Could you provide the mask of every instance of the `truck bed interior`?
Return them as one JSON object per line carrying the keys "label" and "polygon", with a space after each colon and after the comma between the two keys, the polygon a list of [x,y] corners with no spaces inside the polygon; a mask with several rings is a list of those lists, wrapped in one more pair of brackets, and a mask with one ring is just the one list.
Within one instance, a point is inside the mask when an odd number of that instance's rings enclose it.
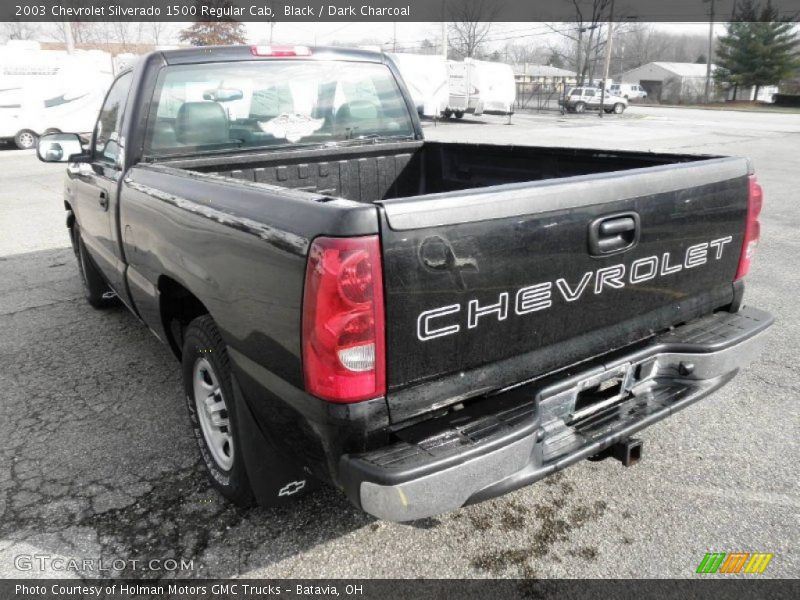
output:
{"label": "truck bed interior", "polygon": [[583,149],[426,142],[397,143],[282,152],[230,155],[167,161],[169,166],[278,186],[367,203],[382,200],[486,187],[504,184],[562,178],[579,175],[613,172],[669,164],[702,160],[711,157]]}

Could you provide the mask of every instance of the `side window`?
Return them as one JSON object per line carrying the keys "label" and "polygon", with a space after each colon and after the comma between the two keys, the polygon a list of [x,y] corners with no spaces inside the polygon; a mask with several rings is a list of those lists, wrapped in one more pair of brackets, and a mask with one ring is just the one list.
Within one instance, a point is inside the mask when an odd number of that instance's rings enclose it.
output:
{"label": "side window", "polygon": [[93,138],[93,159],[110,164],[115,164],[120,150],[120,133],[124,108],[132,78],[132,73],[126,73],[113,83],[100,112]]}
{"label": "side window", "polygon": [[595,91],[593,90],[588,90],[588,88],[585,92],[585,94],[587,97],[591,97],[595,96]]}

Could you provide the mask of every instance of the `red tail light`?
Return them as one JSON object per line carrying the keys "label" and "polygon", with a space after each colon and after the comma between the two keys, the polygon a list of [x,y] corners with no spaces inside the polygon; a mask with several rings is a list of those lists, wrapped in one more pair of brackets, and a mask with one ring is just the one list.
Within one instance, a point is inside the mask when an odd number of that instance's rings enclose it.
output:
{"label": "red tail light", "polygon": [[385,353],[383,287],[380,248],[378,235],[355,238],[318,238],[312,243],[307,264],[303,309],[303,360],[306,388],[309,393],[330,401],[344,403],[378,397],[385,393]]}
{"label": "red tail light", "polygon": [[289,46],[268,45],[264,46],[251,46],[251,54],[260,57],[283,57],[306,56],[311,56],[311,49],[305,46]]}
{"label": "red tail light", "polygon": [[758,183],[755,175],[749,175],[749,187],[748,204],[744,238],[738,267],[736,277],[736,281],[742,278],[748,273],[750,266],[750,262],[758,243],[760,236],[760,227],[759,216],[762,209],[763,201],[763,191],[761,185]]}

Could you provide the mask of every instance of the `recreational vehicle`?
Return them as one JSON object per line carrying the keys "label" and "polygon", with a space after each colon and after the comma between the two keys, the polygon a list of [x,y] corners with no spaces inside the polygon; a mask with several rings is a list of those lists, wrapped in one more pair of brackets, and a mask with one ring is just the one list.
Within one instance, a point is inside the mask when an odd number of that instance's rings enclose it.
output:
{"label": "recreational vehicle", "polygon": [[34,148],[39,135],[61,131],[88,132],[93,129],[99,109],[113,78],[111,56],[101,51],[77,51],[71,55],[62,51],[40,50],[38,44],[29,42],[19,43],[10,42],[4,46],[0,46],[0,140],[12,140],[21,149]]}
{"label": "recreational vehicle", "polygon": [[468,58],[463,61],[449,61],[449,102],[442,114],[446,117],[462,118],[464,114],[471,113],[475,115],[488,114],[511,114],[516,96],[516,87],[512,68],[507,64],[483,61]]}
{"label": "recreational vehicle", "polygon": [[396,53],[390,55],[397,65],[405,83],[417,108],[418,115],[428,117],[438,117],[447,107],[449,102],[448,67],[447,61],[441,55],[427,55],[407,53]]}

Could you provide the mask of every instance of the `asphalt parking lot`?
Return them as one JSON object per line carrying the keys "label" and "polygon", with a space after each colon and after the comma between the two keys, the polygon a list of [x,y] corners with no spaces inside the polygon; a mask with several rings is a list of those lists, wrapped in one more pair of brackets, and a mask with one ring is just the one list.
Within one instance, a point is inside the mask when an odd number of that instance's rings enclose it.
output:
{"label": "asphalt parking lot", "polygon": [[[800,301],[800,238],[799,177],[800,115],[633,107],[621,117],[546,114],[514,115],[510,125],[498,117],[425,125],[428,139],[657,150],[751,156],[765,191],[762,239],[747,285],[746,302],[773,312],[778,320],[760,360],[721,391],[643,433],[644,455],[641,464],[627,469],[615,461],[583,462],[543,482],[495,500],[408,525],[380,522],[354,509],[337,491],[324,489],[290,509],[234,509],[206,484],[181,397],[179,367],[167,350],[124,309],[96,312],[83,301],[74,257],[68,246],[60,191],[63,166],[39,164],[32,153],[0,148],[0,523],[0,577],[39,577],[41,570],[21,571],[15,557],[33,555],[111,561],[183,559],[193,564],[182,571],[126,569],[126,576],[230,577],[692,577],[705,552],[769,552],[775,555],[763,577],[796,577],[800,571],[800,497],[798,469],[800,462]],[[94,577],[104,573],[84,568],[70,575]]]}

